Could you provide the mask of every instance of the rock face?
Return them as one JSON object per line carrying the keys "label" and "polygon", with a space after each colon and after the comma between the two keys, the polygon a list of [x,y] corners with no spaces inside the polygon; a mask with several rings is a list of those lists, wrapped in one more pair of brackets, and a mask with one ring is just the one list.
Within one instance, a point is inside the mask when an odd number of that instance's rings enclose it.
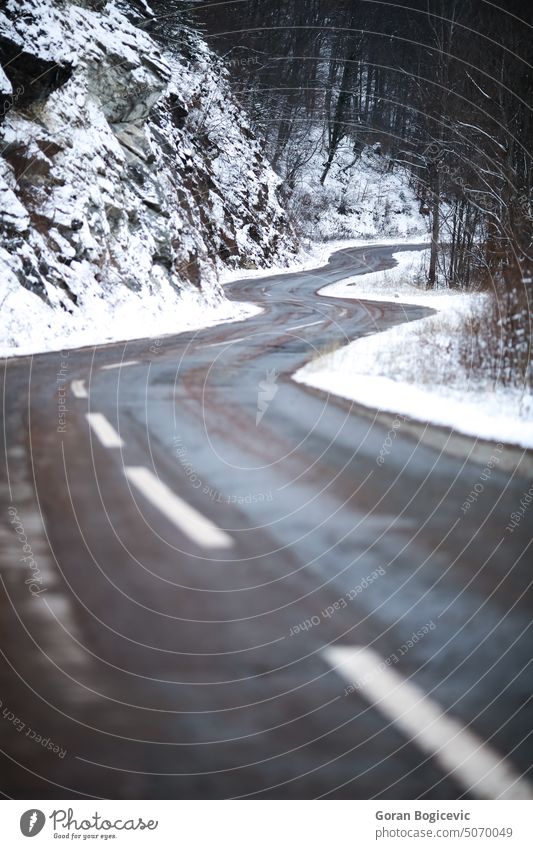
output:
{"label": "rock face", "polygon": [[225,267],[248,268],[282,261],[295,249],[294,238],[277,197],[278,179],[262,156],[245,117],[230,94],[224,71],[200,37],[185,30],[176,54],[164,50],[126,16],[129,4],[117,5],[96,0],[74,3],[63,0],[7,0],[0,15],[0,89],[3,103],[0,109],[0,299],[5,317],[11,293],[22,286],[52,308],[73,315],[88,309],[88,296],[111,302],[123,288],[155,298],[195,287],[206,296],[218,297],[217,272]]}
{"label": "rock face", "polygon": [[24,106],[32,103],[46,100],[51,93],[69,80],[72,74],[72,66],[69,62],[62,65],[43,59],[36,55],[21,49],[20,44],[0,35],[0,65],[6,68],[6,72],[2,71],[3,77],[8,79],[9,87],[9,93],[14,94],[10,104],[8,100],[0,115],[0,120],[4,118],[7,111],[15,105]]}

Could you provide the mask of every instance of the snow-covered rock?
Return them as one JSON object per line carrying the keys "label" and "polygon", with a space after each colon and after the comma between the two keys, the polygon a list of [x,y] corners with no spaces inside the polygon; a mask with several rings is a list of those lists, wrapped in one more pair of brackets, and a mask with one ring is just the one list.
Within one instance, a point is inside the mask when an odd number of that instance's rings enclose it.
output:
{"label": "snow-covered rock", "polygon": [[[0,68],[0,94],[3,96],[10,96],[13,90],[12,85],[1,67]],[[10,105],[9,100],[7,102],[7,109]]]}
{"label": "snow-covered rock", "polygon": [[279,181],[264,158],[245,117],[231,95],[224,72],[201,38],[185,30],[175,53],[168,52],[124,14],[130,4],[88,0],[7,0],[0,15],[0,89],[7,97],[0,113],[0,259],[1,347],[26,346],[35,331],[31,323],[21,326],[17,290],[25,289],[39,319],[48,323],[47,340],[76,328],[96,326],[94,340],[99,342],[94,304],[99,303],[110,318],[118,301],[128,299],[141,310],[159,300],[164,311],[175,310],[178,327],[183,295],[194,291],[212,304],[223,297],[217,278],[222,268],[255,268],[282,261],[294,250],[294,237],[277,197]]}

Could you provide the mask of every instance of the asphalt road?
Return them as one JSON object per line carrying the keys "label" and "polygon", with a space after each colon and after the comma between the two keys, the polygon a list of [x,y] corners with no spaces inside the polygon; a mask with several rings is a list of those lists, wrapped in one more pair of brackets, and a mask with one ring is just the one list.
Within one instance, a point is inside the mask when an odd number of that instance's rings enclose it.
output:
{"label": "asphalt road", "polygon": [[428,314],[424,308],[319,297],[315,291],[326,283],[393,264],[394,246],[339,250],[324,269],[236,282],[227,288],[230,298],[257,302],[264,311],[250,320],[173,336],[10,360],[5,363],[5,484],[2,489],[0,729],[2,793],[14,798],[327,798],[440,799],[531,796],[531,595],[530,518],[526,512],[511,534],[506,527],[531,483],[507,448],[485,446],[491,469],[469,452],[453,451],[454,434],[440,431],[440,449],[427,433],[399,426],[382,466],[377,461],[391,428],[386,420],[293,382],[290,375],[319,350]]}

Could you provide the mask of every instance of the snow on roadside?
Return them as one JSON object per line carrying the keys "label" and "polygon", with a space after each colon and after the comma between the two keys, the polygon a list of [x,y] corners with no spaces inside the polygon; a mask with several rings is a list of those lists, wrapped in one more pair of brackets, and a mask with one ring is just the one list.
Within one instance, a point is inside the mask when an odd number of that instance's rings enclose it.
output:
{"label": "snow on roadside", "polygon": [[[230,301],[221,296],[208,299],[192,289],[178,294],[162,280],[160,284],[164,292],[159,291],[154,298],[125,289],[116,290],[114,297],[103,297],[88,277],[83,282],[83,308],[75,318],[66,312],[61,323],[61,315],[34,295],[18,285],[18,281],[11,274],[9,260],[0,247],[0,274],[7,285],[0,306],[6,305],[4,321],[0,328],[0,357],[19,356],[61,350],[65,348],[108,343],[195,330],[221,323],[244,320],[261,312],[261,308],[251,303]],[[220,274],[220,283],[225,284],[238,279],[259,279],[278,274],[288,274],[324,266],[335,251],[352,247],[406,244],[428,241],[426,234],[416,237],[373,240],[355,239],[313,244],[302,250],[290,267],[279,265],[264,269],[245,270],[241,269],[225,270]],[[349,280],[333,285],[329,288],[351,286]],[[412,261],[413,252],[394,255],[399,258],[403,255]],[[354,281],[362,281],[362,277],[354,277]],[[330,293],[341,295],[341,290]],[[347,297],[353,295],[351,287]],[[374,275],[366,275],[365,280]]]}
{"label": "snow on roadside", "polygon": [[517,388],[495,388],[460,366],[459,347],[465,319],[483,296],[451,293],[447,290],[421,291],[408,281],[415,279],[424,254],[401,251],[394,255],[399,265],[388,271],[371,273],[327,286],[320,291],[322,295],[389,301],[433,307],[439,311],[434,315],[356,340],[337,350],[320,356],[295,373],[295,381],[348,399],[368,407],[451,428],[467,435],[491,441],[510,443],[533,449],[532,400]]}
{"label": "snow on roadside", "polygon": [[[354,238],[323,242],[309,242],[302,247],[297,255],[291,259],[290,266],[279,264],[263,269],[246,270],[238,269],[225,269],[220,273],[219,280],[223,285],[242,279],[259,279],[279,274],[287,274],[307,271],[327,265],[332,254],[340,250],[352,248],[423,244],[429,243],[430,237],[428,233],[423,232],[407,237],[402,237],[371,239]],[[333,285],[342,286],[353,281],[361,281],[361,277],[357,276]],[[409,251],[404,254],[412,259],[413,253]],[[329,292],[340,297],[340,292]],[[396,260],[402,254],[394,254]],[[353,289],[347,296],[353,297]]]}
{"label": "snow on roadside", "polygon": [[[421,288],[424,272],[429,260],[429,250],[416,251],[408,250],[394,253],[393,257],[397,264],[394,268],[383,271],[371,272],[351,277],[329,285],[319,290],[319,294],[327,296],[389,301],[401,299],[402,303],[423,305],[445,308],[451,298],[458,302],[456,297],[447,289],[438,289],[430,291]],[[423,244],[428,242],[429,236],[418,239],[410,238],[408,244]],[[379,244],[399,244],[398,240],[380,241]],[[420,285],[416,285],[417,280]]]}
{"label": "snow on roadside", "polygon": [[156,337],[205,328],[220,323],[244,320],[261,312],[261,308],[251,303],[229,301],[222,297],[207,299],[194,290],[184,292],[179,295],[172,291],[164,295],[159,291],[157,297],[148,297],[144,294],[127,291],[116,292],[115,299],[103,298],[95,291],[86,295],[85,306],[91,321],[87,320],[85,311],[80,311],[75,318],[67,314],[60,325],[57,311],[47,306],[41,299],[19,286],[13,286],[3,300],[11,299],[10,322],[0,333],[0,357],[21,356],[139,338]]}

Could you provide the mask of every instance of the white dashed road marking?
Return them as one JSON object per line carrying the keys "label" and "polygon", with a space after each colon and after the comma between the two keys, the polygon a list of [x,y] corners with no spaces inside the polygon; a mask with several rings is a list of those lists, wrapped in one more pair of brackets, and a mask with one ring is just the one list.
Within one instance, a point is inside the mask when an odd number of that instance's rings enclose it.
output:
{"label": "white dashed road marking", "polygon": [[76,398],[88,398],[88,394],[86,389],[84,380],[72,380],[71,383],[71,389],[73,393]]}
{"label": "white dashed road marking", "polygon": [[314,326],[324,323],[322,322],[324,321],[320,320],[312,323],[306,324],[305,324],[290,328],[288,328],[286,332],[289,332]]}
{"label": "white dashed road marking", "polygon": [[416,685],[406,680],[396,671],[388,667],[379,654],[368,648],[331,647],[324,650],[326,660],[344,679],[357,688],[364,697],[408,736],[412,743],[434,758],[440,766],[467,790],[473,796],[484,799],[533,799],[533,785],[519,774],[511,764],[455,718],[448,715]]}
{"label": "white dashed road marking", "polygon": [[142,467],[125,467],[125,473],[127,477],[150,502],[156,507],[183,533],[196,544],[204,548],[225,549],[233,547],[233,541],[231,537],[174,493],[169,487],[160,480],[148,469]]}
{"label": "white dashed road marking", "polygon": [[134,360],[130,361],[126,361],[109,364],[101,367],[102,370],[108,370],[122,368],[135,365],[139,363],[139,361]]}
{"label": "white dashed road marking", "polygon": [[86,416],[90,426],[104,447],[109,448],[116,448],[124,446],[124,442],[102,413],[87,413]]}
{"label": "white dashed road marking", "polygon": [[225,345],[229,346],[238,342],[247,341],[247,339],[243,337],[243,338],[234,339],[217,343],[213,343],[205,345],[198,346],[198,348],[210,348]]}

